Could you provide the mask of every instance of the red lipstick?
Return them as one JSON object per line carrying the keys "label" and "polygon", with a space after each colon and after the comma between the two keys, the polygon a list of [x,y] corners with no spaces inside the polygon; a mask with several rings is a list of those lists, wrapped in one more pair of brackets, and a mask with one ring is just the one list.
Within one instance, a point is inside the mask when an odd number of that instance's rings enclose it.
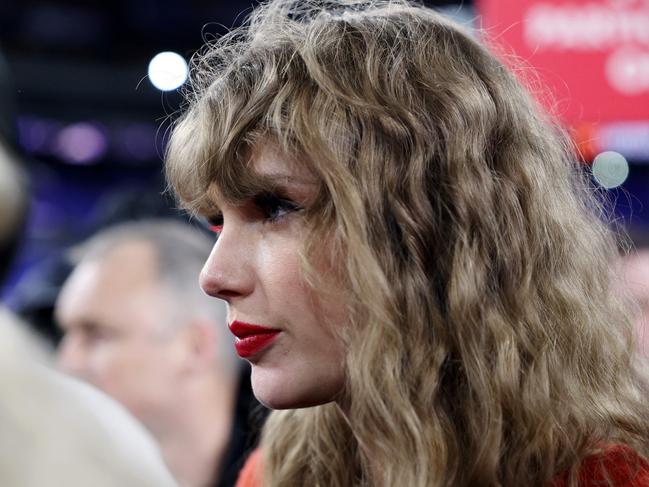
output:
{"label": "red lipstick", "polygon": [[278,329],[236,321],[229,323],[229,329],[236,336],[235,347],[239,356],[243,358],[247,358],[260,352],[272,343],[281,331]]}

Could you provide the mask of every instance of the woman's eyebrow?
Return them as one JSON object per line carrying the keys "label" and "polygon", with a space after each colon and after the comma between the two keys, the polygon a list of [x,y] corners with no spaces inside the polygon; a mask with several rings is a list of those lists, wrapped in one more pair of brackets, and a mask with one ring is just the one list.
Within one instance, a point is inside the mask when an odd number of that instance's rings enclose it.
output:
{"label": "woman's eyebrow", "polygon": [[305,185],[316,185],[317,181],[315,178],[303,177],[293,175],[279,172],[273,173],[256,174],[260,182],[264,183],[268,183],[270,185],[292,184]]}
{"label": "woman's eyebrow", "polygon": [[300,192],[310,191],[318,185],[318,181],[315,177],[307,175],[297,175],[288,172],[271,170],[267,172],[250,172],[239,182],[235,182],[231,187],[218,189],[212,187],[199,213],[206,215],[221,214],[220,204],[226,202],[240,204],[251,198],[270,193],[290,193],[294,190]]}

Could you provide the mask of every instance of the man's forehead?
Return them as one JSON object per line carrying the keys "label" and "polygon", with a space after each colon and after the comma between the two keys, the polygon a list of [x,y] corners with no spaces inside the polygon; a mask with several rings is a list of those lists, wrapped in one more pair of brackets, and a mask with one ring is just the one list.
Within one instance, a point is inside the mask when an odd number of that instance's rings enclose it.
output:
{"label": "man's forehead", "polygon": [[621,259],[619,263],[620,279],[620,283],[623,287],[634,299],[645,300],[649,298],[649,252],[644,252],[626,256]]}
{"label": "man's forehead", "polygon": [[83,260],[74,270],[64,285],[57,303],[57,313],[64,315],[69,311],[90,310],[99,311],[117,306],[124,307],[128,306],[130,301],[140,299],[146,293],[150,294],[158,292],[159,281],[157,274],[157,266],[155,254],[151,246],[141,242],[129,242],[121,245],[99,257]]}
{"label": "man's forehead", "polygon": [[624,258],[622,264],[622,270],[625,277],[631,281],[635,282],[637,281],[649,283],[649,251],[643,250]]}
{"label": "man's forehead", "polygon": [[94,260],[101,266],[102,270],[119,270],[118,275],[149,277],[153,276],[157,274],[157,257],[153,244],[145,240],[131,240],[121,242],[106,251],[104,255]]}

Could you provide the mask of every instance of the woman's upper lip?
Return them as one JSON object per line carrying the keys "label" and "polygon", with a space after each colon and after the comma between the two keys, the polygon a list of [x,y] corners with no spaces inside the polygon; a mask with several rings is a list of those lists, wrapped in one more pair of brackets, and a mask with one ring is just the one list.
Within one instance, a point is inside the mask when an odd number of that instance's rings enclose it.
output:
{"label": "woman's upper lip", "polygon": [[267,334],[274,333],[278,333],[282,330],[278,329],[256,324],[247,323],[235,320],[228,325],[230,330],[236,337],[241,339],[252,335]]}

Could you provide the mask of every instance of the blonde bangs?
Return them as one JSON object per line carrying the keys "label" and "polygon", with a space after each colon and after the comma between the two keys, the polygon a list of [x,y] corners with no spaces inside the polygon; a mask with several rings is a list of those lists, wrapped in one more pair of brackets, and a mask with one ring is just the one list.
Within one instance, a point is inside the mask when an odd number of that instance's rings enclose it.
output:
{"label": "blonde bangs", "polygon": [[[280,72],[280,66],[286,61],[276,59],[295,55],[295,51],[290,49],[283,53],[267,52],[261,48],[250,46],[249,50],[233,52],[228,48],[227,38],[221,47],[211,46],[209,53],[194,58],[192,92],[185,95],[191,103],[184,116],[175,124],[166,155],[166,172],[168,181],[183,207],[198,212],[210,207],[208,189],[213,183],[226,200],[240,201],[258,190],[261,183],[250,167],[249,160],[256,144],[265,138],[277,142],[288,155],[302,154],[295,134],[304,133],[304,127],[294,127],[307,116],[287,116],[286,106],[301,106],[307,114],[311,109],[305,101],[304,74],[294,62]],[[205,76],[206,69],[212,76]]]}

